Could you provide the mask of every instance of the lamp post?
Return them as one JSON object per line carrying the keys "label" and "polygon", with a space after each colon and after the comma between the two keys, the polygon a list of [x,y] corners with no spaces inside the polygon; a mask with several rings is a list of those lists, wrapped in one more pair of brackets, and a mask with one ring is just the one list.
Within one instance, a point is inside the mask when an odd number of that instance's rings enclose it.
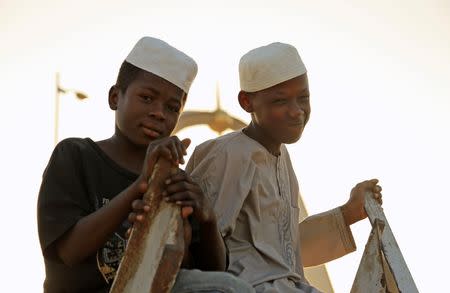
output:
{"label": "lamp post", "polygon": [[77,99],[81,100],[86,99],[89,97],[85,94],[79,91],[72,89],[66,89],[60,86],[60,79],[59,72],[57,72],[55,76],[55,102],[54,123],[54,142],[55,146],[58,142],[59,126],[59,122],[60,100],[60,95],[63,94],[70,93],[74,93]]}

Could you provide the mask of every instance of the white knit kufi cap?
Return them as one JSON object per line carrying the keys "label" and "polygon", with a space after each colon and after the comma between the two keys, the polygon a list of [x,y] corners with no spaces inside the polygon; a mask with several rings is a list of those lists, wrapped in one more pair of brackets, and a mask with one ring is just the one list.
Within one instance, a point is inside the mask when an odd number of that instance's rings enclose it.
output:
{"label": "white knit kufi cap", "polygon": [[154,74],[170,82],[180,88],[187,94],[191,85],[197,73],[197,64],[192,58],[161,40],[150,37],[142,37],[136,44],[127,57],[126,61],[139,68]]}
{"label": "white knit kufi cap", "polygon": [[266,46],[259,47],[248,52],[240,59],[239,68],[240,84],[241,90],[248,92],[256,92],[273,86],[306,73],[306,69],[295,47],[291,45],[277,42],[278,43],[272,43]]}

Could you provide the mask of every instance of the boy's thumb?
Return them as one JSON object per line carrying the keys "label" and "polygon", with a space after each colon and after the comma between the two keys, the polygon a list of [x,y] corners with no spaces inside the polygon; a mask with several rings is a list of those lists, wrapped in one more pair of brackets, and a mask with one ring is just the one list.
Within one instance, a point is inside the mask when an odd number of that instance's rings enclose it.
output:
{"label": "boy's thumb", "polygon": [[185,148],[186,149],[188,148],[191,143],[191,140],[188,138],[186,138],[181,141],[181,142]]}

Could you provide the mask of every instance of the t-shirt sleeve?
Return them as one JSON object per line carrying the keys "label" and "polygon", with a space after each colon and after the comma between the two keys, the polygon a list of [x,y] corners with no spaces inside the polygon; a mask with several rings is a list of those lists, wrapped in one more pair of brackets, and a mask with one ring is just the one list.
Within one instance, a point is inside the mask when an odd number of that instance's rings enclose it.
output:
{"label": "t-shirt sleeve", "polygon": [[245,159],[241,153],[219,148],[208,151],[203,151],[196,148],[188,163],[186,170],[199,185],[206,196],[209,200],[216,214],[220,231],[223,237],[230,235],[234,230],[237,218],[245,200],[250,192],[255,171],[255,167],[250,158]]}
{"label": "t-shirt sleeve", "polygon": [[83,183],[82,161],[79,148],[72,142],[65,140],[57,145],[44,172],[38,198],[37,217],[38,215],[38,229],[41,247],[44,255],[49,257],[53,254],[48,249],[52,243],[60,237],[72,227],[80,219],[90,213],[90,204]]}

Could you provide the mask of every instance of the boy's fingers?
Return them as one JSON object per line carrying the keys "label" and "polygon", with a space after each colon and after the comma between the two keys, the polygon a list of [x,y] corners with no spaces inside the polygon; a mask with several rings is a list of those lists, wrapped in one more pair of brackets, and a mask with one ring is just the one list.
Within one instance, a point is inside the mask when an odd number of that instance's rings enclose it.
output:
{"label": "boy's fingers", "polygon": [[172,160],[177,159],[173,157],[172,150],[170,148],[170,144],[169,146],[163,147],[160,148],[159,152],[161,157],[163,157],[169,160]]}
{"label": "boy's fingers", "polygon": [[188,191],[184,191],[180,192],[174,193],[169,196],[166,196],[165,199],[168,202],[174,202],[186,200],[193,200],[194,198],[193,194],[192,194]]}
{"label": "boy's fingers", "polygon": [[146,205],[144,201],[140,199],[139,199],[132,201],[132,208],[134,212],[145,212],[149,211],[149,207],[150,206]]}
{"label": "boy's fingers", "polygon": [[380,192],[382,190],[381,186],[377,185],[375,187],[374,185],[373,191],[376,192]]}
{"label": "boy's fingers", "polygon": [[185,161],[183,156],[185,155],[185,150],[183,150],[183,147],[180,142],[178,145],[177,143],[177,147],[178,155],[180,159],[179,163],[184,165]]}
{"label": "boy's fingers", "polygon": [[128,221],[131,223],[142,222],[144,219],[144,215],[141,213],[131,212],[128,217]]}
{"label": "boy's fingers", "polygon": [[174,164],[178,164],[180,161],[180,160],[176,143],[174,141],[170,141],[170,144],[169,142],[168,147],[170,151],[172,158],[172,160]]}
{"label": "boy's fingers", "polygon": [[136,222],[136,218],[137,214],[133,212],[131,212],[128,217],[128,221],[131,223],[135,223]]}
{"label": "boy's fingers", "polygon": [[179,139],[179,138],[175,136],[174,138],[174,142],[176,146],[178,154],[179,162],[180,164],[184,164],[184,160],[183,156],[187,153],[186,152],[182,143]]}
{"label": "boy's fingers", "polygon": [[191,183],[193,182],[189,176],[184,171],[180,170],[180,171],[173,175],[169,178],[165,180],[165,184],[167,185],[175,183],[182,181],[185,181]]}
{"label": "boy's fingers", "polygon": [[147,191],[148,187],[148,183],[145,181],[141,182],[140,182],[138,186],[138,191],[141,193],[145,193]]}
{"label": "boy's fingers", "polygon": [[133,210],[135,211],[138,210],[142,209],[143,203],[142,205],[142,200],[136,199],[138,200],[134,200],[131,205]]}
{"label": "boy's fingers", "polygon": [[375,185],[380,181],[378,179],[372,179],[368,181],[373,185]]}
{"label": "boy's fingers", "polygon": [[186,138],[181,141],[181,142],[184,148],[184,153],[186,156],[186,150],[189,146],[191,144],[191,140],[188,138]]}
{"label": "boy's fingers", "polygon": [[186,192],[199,193],[200,191],[199,187],[187,181],[183,180],[176,182],[171,182],[167,185],[165,190],[164,191],[165,195],[172,195],[176,193],[182,192]]}
{"label": "boy's fingers", "polygon": [[367,180],[359,183],[355,186],[355,190],[361,189],[364,190],[370,189],[374,190],[375,186],[377,186],[378,180],[379,179],[370,179],[372,180]]}
{"label": "boy's fingers", "polygon": [[374,193],[374,197],[378,203],[379,202],[381,205],[382,203],[382,194],[380,193]]}
{"label": "boy's fingers", "polygon": [[147,174],[143,174],[147,176],[147,178],[150,177],[153,171],[154,166],[158,157],[158,154],[155,152],[153,152],[149,157],[147,160]]}
{"label": "boy's fingers", "polygon": [[172,158],[171,151],[166,147],[162,146],[158,146],[157,148],[152,151],[148,159],[147,160],[147,175],[146,173],[147,178],[150,178],[153,172],[154,166],[159,158],[163,157],[170,161]]}

